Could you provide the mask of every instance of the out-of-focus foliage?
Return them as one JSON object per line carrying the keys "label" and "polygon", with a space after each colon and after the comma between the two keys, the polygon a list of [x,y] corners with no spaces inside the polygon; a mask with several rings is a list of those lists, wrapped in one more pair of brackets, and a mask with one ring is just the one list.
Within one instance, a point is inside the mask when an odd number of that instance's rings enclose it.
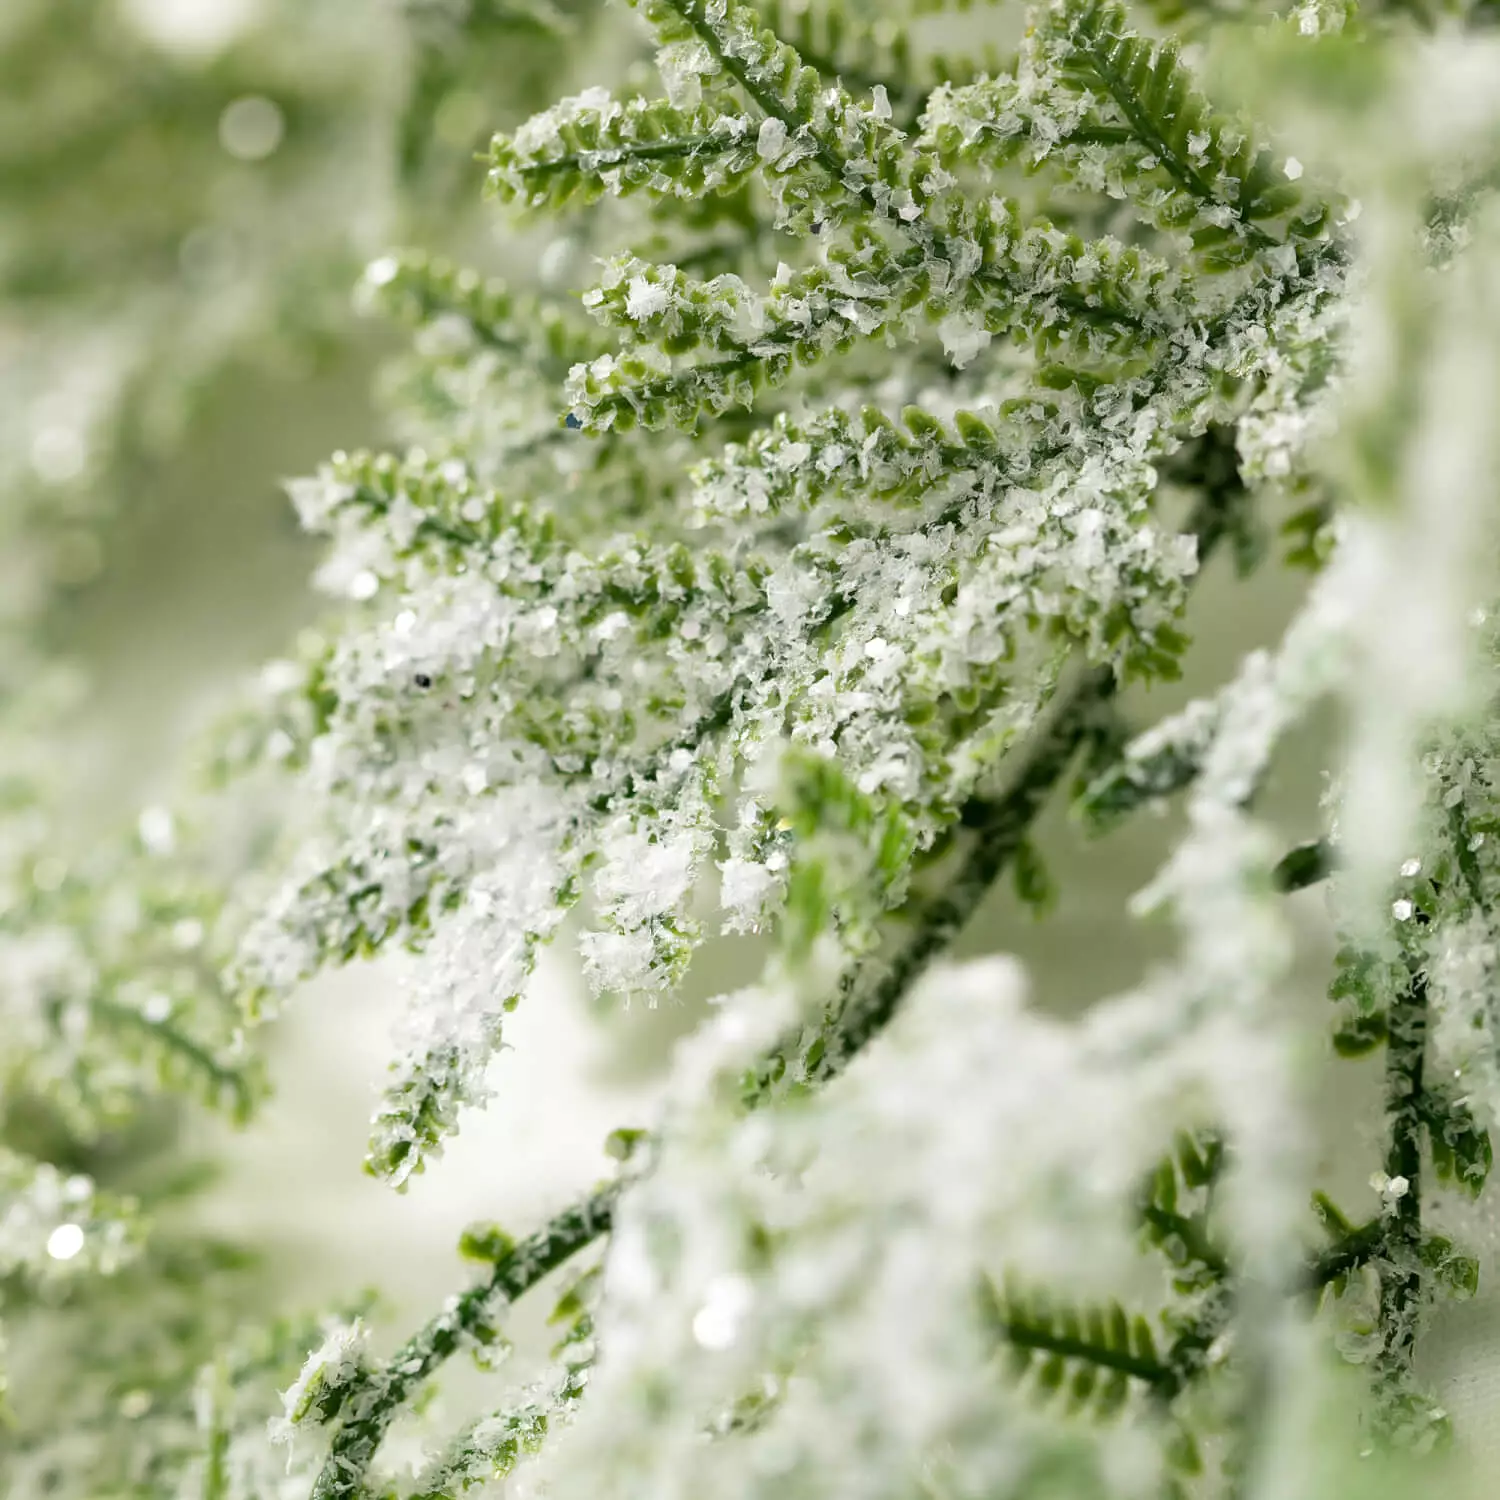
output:
{"label": "out-of-focus foliage", "polygon": [[[0,1140],[0,1306],[27,1374],[14,1430],[0,1439],[0,1486],[8,1493],[161,1493],[158,1481],[111,1450],[163,1401],[158,1380],[190,1378],[234,1322],[204,1309],[233,1295],[231,1265],[207,1280],[174,1250],[137,1257],[143,1223],[138,1203],[95,1190],[95,1173],[129,1183],[161,1098],[189,1097],[243,1121],[261,1094],[258,1067],[241,1040],[241,1019],[219,976],[233,938],[222,911],[223,884],[243,862],[244,818],[199,805],[186,818],[152,807],[122,834],[81,848],[59,752],[86,679],[48,647],[58,613],[107,566],[115,513],[148,498],[226,371],[249,364],[297,381],[355,334],[350,290],[362,265],[404,225],[459,245],[473,236],[480,169],[474,159],[495,119],[526,112],[562,69],[577,26],[563,11],[540,10],[517,33],[499,6],[310,0],[10,0],[0,10]],[[50,1312],[78,1286],[132,1264],[68,1314]],[[40,1386],[56,1381],[75,1411],[64,1432]],[[104,1309],[131,1308],[102,1342],[90,1322]],[[148,1368],[132,1375],[136,1337],[152,1345]],[[55,1316],[66,1335],[55,1348],[40,1331]],[[76,1384],[92,1368],[103,1386]]]}

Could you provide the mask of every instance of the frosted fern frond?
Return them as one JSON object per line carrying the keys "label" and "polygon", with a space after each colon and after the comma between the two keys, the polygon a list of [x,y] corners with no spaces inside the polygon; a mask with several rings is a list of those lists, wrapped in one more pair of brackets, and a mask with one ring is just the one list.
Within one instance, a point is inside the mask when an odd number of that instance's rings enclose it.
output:
{"label": "frosted fern frond", "polygon": [[[317,966],[399,941],[422,946],[496,854],[492,842],[458,855],[453,838],[473,817],[418,813],[416,803],[445,782],[484,801],[485,788],[557,780],[557,848],[571,850],[549,898],[561,910],[595,849],[640,824],[616,799],[633,798],[659,817],[714,762],[706,747],[744,734],[736,759],[781,732],[853,756],[860,789],[939,799],[916,831],[931,841],[1050,695],[1059,653],[1041,640],[1018,659],[1018,644],[1048,620],[1107,656],[1123,644],[1142,670],[1167,670],[1180,641],[1170,623],[1196,558],[1191,540],[1161,533],[1148,519],[1155,414],[1136,424],[1143,451],[1132,463],[1120,452],[1121,410],[1104,408],[1097,398],[1057,398],[1077,442],[1101,447],[1096,471],[1085,461],[1081,481],[1058,461],[1049,491],[951,492],[946,504],[870,545],[841,552],[815,535],[788,551],[778,542],[763,560],[626,542],[586,563],[547,509],[508,504],[451,462],[343,460],[297,494],[305,522],[341,538],[324,580],[340,592],[398,589],[394,618],[348,637],[317,670],[316,693],[325,733],[312,753],[316,773],[339,798],[374,785],[396,800],[381,827],[305,859],[247,948],[250,984],[274,991]],[[432,1145],[460,1103],[480,1096],[475,1070],[497,1043],[499,1019],[513,993],[485,990],[456,1009],[436,1006],[407,1082],[397,1083],[373,1159],[390,1167],[411,1144]],[[701,811],[671,892],[651,892],[648,906],[612,874],[597,886],[606,923],[584,946],[601,984],[656,987],[678,974],[694,937],[683,915],[692,871],[706,859],[712,835]],[[742,921],[760,923],[778,879],[749,878],[759,834],[731,844],[732,894],[748,898]],[[459,747],[477,725],[516,737],[480,763]],[[908,667],[901,723],[870,690]],[[836,694],[811,693],[829,639],[837,646]],[[907,605],[874,627],[882,576],[901,589]],[[653,680],[656,705],[644,716],[620,716],[619,706]],[[427,773],[391,779],[404,747],[421,745]],[[552,927],[526,917],[517,932],[524,953]],[[912,416],[908,428],[929,445],[938,428]],[[982,457],[978,418],[964,428],[975,459]],[[460,601],[470,623],[455,632],[453,611]],[[636,854],[615,862],[636,880]],[[1009,687],[1007,662],[1025,662]],[[455,977],[463,964],[433,961]],[[958,611],[943,606],[956,586]]]}
{"label": "frosted fern frond", "polygon": [[[1195,568],[1195,546],[1185,538],[1164,537],[1148,519],[1147,504],[1155,476],[1150,460],[1159,437],[1151,412],[1143,412],[1132,432],[1130,405],[1115,408],[1103,430],[1084,425],[1091,414],[1083,404],[1055,398],[1050,403],[1018,400],[1001,413],[962,413],[951,430],[919,409],[903,413],[904,432],[880,412],[867,410],[855,420],[836,412],[802,426],[781,420],[744,448],[732,447],[700,468],[697,477],[703,509],[730,514],[817,509],[832,502],[868,502],[859,514],[860,530],[894,548],[907,538],[952,531],[955,561],[969,562],[957,599],[946,600],[937,638],[914,659],[927,658],[938,680],[968,661],[978,666],[991,649],[1001,660],[1016,648],[1004,625],[1007,607],[1029,625],[1045,622],[1060,633],[1075,632],[1100,650],[1137,638],[1142,666],[1166,671],[1176,642],[1168,614],[1137,613],[1131,601],[1170,598]],[[908,588],[896,639],[927,623],[938,600]]]}
{"label": "frosted fern frond", "polygon": [[[306,1489],[315,1478],[315,1463],[304,1430],[331,1418],[353,1386],[362,1365],[366,1319],[373,1308],[368,1296],[322,1319],[300,1316],[235,1330],[195,1372],[185,1405],[198,1436],[197,1448],[181,1443],[164,1470],[183,1487],[183,1492],[249,1496],[273,1492],[276,1485]],[[177,1416],[175,1403],[152,1418],[164,1424]]]}
{"label": "frosted fern frond", "polygon": [[556,309],[535,299],[518,296],[503,282],[420,251],[410,250],[377,259],[367,267],[357,295],[361,302],[409,326],[423,329],[441,321],[447,330],[458,324],[473,343],[512,357],[523,356],[560,374],[579,357],[579,333]]}
{"label": "frosted fern frond", "polygon": [[[143,835],[102,843],[92,856],[67,866],[24,836],[6,849],[15,866],[0,873],[6,901],[0,912],[0,1015],[5,1022],[7,1056],[16,1095],[43,1095],[81,1138],[90,1139],[127,1118],[162,1087],[197,1098],[243,1121],[263,1091],[260,1067],[244,1046],[236,1013],[219,980],[225,938],[219,930],[222,901],[190,858],[174,854],[174,823],[165,808],[150,808],[141,815]],[[35,834],[44,834],[48,824],[36,808]]]}
{"label": "frosted fern frond", "polygon": [[456,1439],[450,1454],[427,1468],[418,1478],[412,1500],[445,1500],[451,1496],[461,1496],[492,1483],[506,1479],[524,1459],[538,1452],[547,1434],[549,1411],[541,1402],[524,1401],[478,1420]]}
{"label": "frosted fern frond", "polygon": [[767,185],[778,207],[778,225],[800,236],[868,214],[903,231],[908,239],[955,265],[963,258],[962,240],[936,234],[921,222],[930,202],[954,185],[931,152],[912,152],[906,132],[893,121],[891,103],[884,86],[874,84],[863,104],[841,83],[826,87],[817,69],[806,65],[792,46],[765,27],[752,7],[738,3],[704,6],[693,0],[651,0],[636,7],[666,46],[696,48],[705,74],[733,87],[758,116],[757,149],[764,160]]}
{"label": "frosted fern frond", "polygon": [[1458,1188],[1470,1197],[1477,1198],[1482,1193],[1493,1162],[1493,1149],[1489,1134],[1476,1117],[1465,1092],[1446,1083],[1429,1085],[1424,1091],[1423,1114],[1434,1171],[1439,1181]]}
{"label": "frosted fern frond", "polygon": [[454,1439],[445,1453],[423,1469],[413,1492],[414,1500],[445,1500],[509,1477],[520,1463],[539,1452],[552,1428],[569,1420],[586,1391],[590,1372],[597,1354],[592,1319],[598,1292],[598,1272],[596,1267],[574,1278],[549,1318],[549,1324],[563,1326],[562,1336],[551,1351],[552,1366],[547,1375],[500,1409],[474,1422]]}
{"label": "frosted fern frond", "polygon": [[1219,714],[1216,704],[1200,699],[1179,714],[1132,740],[1121,759],[1088,787],[1078,804],[1079,813],[1093,830],[1104,830],[1135,809],[1180,790],[1198,776],[1204,753],[1216,732]]}
{"label": "frosted fern frond", "polygon": [[[1042,351],[1088,361],[1131,347],[1136,356],[1176,326],[1183,293],[1166,264],[1107,240],[1089,244],[1042,224],[1022,227],[1014,206],[996,198],[947,215],[947,229],[969,247],[974,261],[960,275],[935,265],[924,243],[895,248],[876,235],[826,248],[823,265],[800,272],[784,266],[763,295],[733,275],[697,283],[672,266],[651,266],[631,256],[611,266],[603,284],[587,293],[584,301],[601,321],[629,332],[634,346],[578,368],[570,385],[574,416],[586,427],[610,428],[624,422],[693,427],[703,412],[718,415],[735,405],[752,406],[761,391],[784,384],[795,372],[870,339],[892,344],[916,340],[925,325],[935,325],[951,361],[961,368],[998,336],[1009,335]],[[660,358],[702,347],[730,357],[677,369]]]}
{"label": "frosted fern frond", "polygon": [[[1152,804],[1206,776],[1218,778],[1218,785],[1196,788],[1196,805],[1205,817],[1211,801],[1223,812],[1248,807],[1268,767],[1276,741],[1293,718],[1330,690],[1342,649],[1336,642],[1347,627],[1349,571],[1346,567],[1317,586],[1306,613],[1284,637],[1281,659],[1273,666],[1262,655],[1248,658],[1238,679],[1214,700],[1198,700],[1129,743],[1113,766],[1086,789],[1076,809],[1095,831],[1102,831],[1139,806]],[[1235,732],[1253,716],[1259,718],[1261,739],[1246,734],[1236,743]]]}
{"label": "frosted fern frond", "polygon": [[623,197],[641,191],[687,199],[734,192],[758,166],[757,144],[748,117],[724,113],[710,104],[681,110],[666,100],[615,101],[606,90],[595,89],[561,104],[531,121],[512,137],[497,137],[490,155],[489,186],[500,198],[534,208],[559,208],[576,201],[584,205],[607,193]]}
{"label": "frosted fern frond", "polygon": [[[1074,1278],[1082,1223],[1096,1224],[1093,1265],[1097,1276],[1110,1238],[1090,1194],[1128,1193],[1159,1144],[1148,1129],[1114,1135],[1087,1188],[1054,1197],[1057,1181],[1030,1152],[1009,1157],[997,1179],[974,1180],[978,1143],[1006,1130],[999,1117],[1027,1105],[1000,1077],[1087,1105],[1143,1126],[1145,1117],[1124,1102],[1136,1086],[1109,1069],[1067,1081],[1063,1046],[1045,1024],[1007,1007],[1005,966],[992,963],[932,976],[886,1037],[892,1045],[869,1055],[805,1109],[766,1121],[733,1122],[709,1109],[677,1115],[651,1175],[624,1202],[606,1268],[599,1334],[608,1352],[565,1442],[540,1460],[549,1482],[566,1484],[585,1471],[609,1493],[625,1492],[605,1476],[620,1470],[690,1489],[753,1495],[757,1453],[793,1450],[822,1485],[853,1442],[886,1473],[907,1473],[970,1420],[1004,1424],[1007,1452],[1022,1465],[1049,1436],[1022,1417],[1005,1385],[988,1373],[994,1347],[973,1339],[975,1277],[997,1259],[1021,1266],[1028,1283],[1047,1274]],[[720,1443],[693,1443],[697,1413],[729,1407],[769,1369],[774,1390],[790,1378],[796,1401],[770,1400],[752,1422],[732,1424]],[[942,1106],[929,1113],[916,1082],[937,1069],[948,1101],[960,1095],[959,1075],[968,1067],[984,1074],[991,1116],[959,1118]],[[856,1376],[843,1360],[883,1361],[858,1405],[839,1398]],[[904,1236],[935,1212],[942,1233],[919,1254],[904,1250]],[[648,1412],[639,1403],[669,1369],[674,1404]],[[1045,1230],[1036,1214],[1014,1211],[1037,1188],[1059,1217]],[[981,1005],[988,1023],[977,1032],[953,1026],[959,1007]],[[929,1152],[940,1138],[956,1156],[942,1173]],[[907,1084],[892,1094],[881,1065],[899,1070]],[[791,1192],[779,1176],[797,1162],[799,1187]],[[908,1274],[922,1282],[908,1299],[900,1291]],[[855,1159],[882,1164],[872,1175],[857,1172]],[[997,1493],[1027,1493],[1018,1476]],[[888,1227],[872,1235],[871,1212]],[[923,1190],[941,1176],[942,1193]],[[909,1177],[906,1162],[927,1164]],[[1099,1347],[1113,1349],[1107,1327]]]}
{"label": "frosted fern frond", "polygon": [[863,93],[882,86],[893,105],[908,113],[919,104],[931,83],[925,75],[931,71],[931,61],[916,55],[910,26],[890,17],[873,18],[845,0],[823,0],[817,4],[802,4],[792,0],[764,0],[755,6],[769,30],[792,46],[804,63],[815,68],[824,78]]}
{"label": "frosted fern frond", "polygon": [[783,808],[792,850],[779,941],[794,965],[827,956],[816,951],[836,943],[846,954],[862,954],[878,943],[879,919],[903,898],[917,840],[913,829],[895,808],[883,805],[851,783],[834,762],[822,757],[793,753],[783,757],[777,806]]}
{"label": "frosted fern frond", "polygon": [[[33,1296],[49,1296],[72,1279],[113,1275],[139,1251],[140,1226],[133,1203],[98,1191],[90,1178],[80,1173],[66,1174],[48,1162],[39,1162],[0,1146],[0,1287],[0,1333],[9,1300],[23,1305]],[[0,1340],[0,1399],[7,1386],[3,1344]]]}
{"label": "frosted fern frond", "polygon": [[[1472,1192],[1485,1182],[1491,1162],[1490,1134],[1500,1127],[1500,1058],[1492,984],[1497,948],[1489,898],[1497,880],[1494,839],[1500,831],[1500,767],[1494,755],[1494,724],[1489,709],[1481,723],[1456,726],[1430,743],[1423,762],[1426,784],[1418,838],[1401,868],[1387,916],[1399,960],[1365,945],[1348,957],[1341,985],[1345,1000],[1379,1041],[1385,1037],[1399,993],[1393,964],[1422,964],[1428,976],[1430,1046],[1443,1067],[1423,1108],[1434,1167],[1441,1179]],[[1479,634],[1489,639],[1488,612],[1479,622]]]}
{"label": "frosted fern frond", "polygon": [[[595,874],[601,931],[584,941],[601,986],[657,989],[678,972],[693,930],[684,913],[695,872],[709,853],[710,762],[687,756],[675,741],[679,715],[720,726],[734,679],[722,630],[755,595],[758,576],[714,557],[629,543],[586,564],[545,517],[510,511],[490,493],[434,465],[382,466],[352,459],[303,499],[305,517],[386,544],[393,510],[410,516],[404,555],[363,556],[373,576],[411,582],[395,620],[347,639],[317,673],[325,729],[318,750],[347,745],[319,765],[339,799],[378,783],[396,800],[389,817],[368,828],[351,805],[349,828],[324,849],[309,847],[246,944],[241,977],[254,993],[276,994],[325,961],[342,961],[395,942],[424,947],[433,928],[431,1001],[413,1006],[410,1040],[413,1062],[399,1076],[378,1127],[374,1160],[391,1165],[444,1133],[458,1104],[480,1097],[479,1070],[498,1044],[500,1020],[598,850],[623,839]],[[645,681],[650,666],[661,706],[631,718],[618,715],[624,684]],[[400,747],[425,745],[430,773],[410,782],[393,773]],[[676,843],[655,825],[629,841],[646,814],[682,819]],[[468,805],[434,815],[431,792],[446,783]],[[463,597],[478,611],[469,628],[453,629],[451,604]],[[458,747],[479,732],[493,743],[480,758]],[[682,622],[674,637],[659,629],[665,608]],[[389,700],[374,721],[372,688]],[[531,779],[540,775],[552,790],[540,797]],[[553,852],[539,861],[538,838]]]}
{"label": "frosted fern frond", "polygon": [[1142,1195],[1139,1209],[1146,1238],[1170,1260],[1176,1271],[1177,1290],[1187,1292],[1214,1285],[1228,1275],[1228,1263],[1223,1250],[1214,1243],[1209,1223],[1214,1190],[1225,1166],[1225,1143],[1210,1131],[1184,1132],[1179,1135],[1174,1151],[1159,1164]]}
{"label": "frosted fern frond", "polygon": [[1147,222],[1169,233],[1187,236],[1209,270],[1225,270],[1258,257],[1286,266],[1295,241],[1315,238],[1324,227],[1328,209],[1299,186],[1301,163],[1277,159],[1246,121],[1217,113],[1197,90],[1173,40],[1157,43],[1130,30],[1124,6],[1112,0],[1059,0],[1031,34],[1017,74],[935,94],[925,118],[926,130],[940,151],[956,155],[982,141],[1002,159],[1023,160],[1032,167],[1053,161],[1079,186],[1128,199]]}
{"label": "frosted fern frond", "polygon": [[873,16],[867,7],[840,0],[818,0],[804,5],[798,0],[758,0],[756,7],[771,31],[794,47],[803,60],[825,77],[864,93],[883,86],[900,120],[914,122],[931,90],[943,83],[965,82],[984,72],[999,72],[1010,35],[1004,14],[973,15],[959,46],[949,28],[934,29],[930,22],[945,12],[956,14],[989,10],[986,4],[919,3],[897,8],[898,14]]}
{"label": "frosted fern frond", "polygon": [[1027,1294],[1009,1285],[1002,1292],[986,1279],[981,1282],[981,1313],[995,1337],[1006,1345],[1008,1374],[1016,1381],[1029,1380],[1029,1391],[1044,1404],[1056,1400],[1070,1416],[1085,1412],[1095,1420],[1108,1421],[1117,1416],[1136,1391],[1168,1390],[1175,1381],[1170,1367],[1162,1361],[1150,1323],[1138,1314],[1133,1319],[1119,1302],[1079,1309],[1067,1305],[1053,1306],[1044,1294]]}
{"label": "frosted fern frond", "polygon": [[290,1427],[310,1422],[325,1423],[334,1420],[351,1391],[368,1380],[369,1362],[364,1349],[369,1332],[357,1317],[353,1322],[336,1324],[329,1329],[322,1343],[311,1353],[294,1383],[283,1393],[284,1421]]}
{"label": "frosted fern frond", "polygon": [[[1132,1317],[1119,1300],[1078,1306],[1036,1287],[1020,1287],[1012,1276],[1000,1290],[988,1277],[980,1282],[981,1317],[1003,1347],[1008,1374],[1041,1404],[1108,1423],[1133,1401],[1139,1418],[1144,1403],[1158,1422],[1219,1363],[1209,1352],[1229,1319],[1224,1284],[1231,1275],[1230,1261],[1208,1229],[1213,1192],[1225,1161],[1223,1142],[1211,1133],[1182,1131],[1171,1154],[1154,1170],[1138,1204],[1144,1235],[1174,1266],[1174,1288],[1188,1300],[1168,1307],[1160,1318],[1165,1342],[1159,1345],[1152,1319],[1138,1313]],[[1200,1472],[1192,1431],[1180,1419],[1164,1430],[1164,1453],[1169,1467],[1190,1475]]]}
{"label": "frosted fern frond", "polygon": [[385,371],[382,391],[400,435],[437,459],[456,458],[473,476],[493,484],[503,472],[513,484],[518,466],[535,477],[535,483],[569,487],[578,506],[605,503],[610,492],[639,481],[605,445],[598,445],[586,458],[559,428],[554,386],[574,364],[595,359],[606,347],[585,321],[550,302],[516,291],[503,281],[416,251],[378,258],[366,270],[357,299],[365,311],[382,314],[414,329],[412,351]]}
{"label": "frosted fern frond", "polygon": [[45,1281],[89,1270],[113,1273],[134,1253],[133,1204],[99,1192],[87,1175],[66,1175],[50,1163],[33,1161],[7,1149],[0,1152],[0,1276],[10,1278],[19,1274]]}

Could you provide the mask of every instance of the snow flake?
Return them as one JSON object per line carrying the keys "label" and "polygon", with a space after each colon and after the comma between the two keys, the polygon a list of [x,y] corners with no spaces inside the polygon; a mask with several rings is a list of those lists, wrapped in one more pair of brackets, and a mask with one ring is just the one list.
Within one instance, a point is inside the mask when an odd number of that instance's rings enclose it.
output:
{"label": "snow flake", "polygon": [[757,136],[756,151],[761,160],[771,163],[776,162],[785,151],[788,138],[786,128],[782,121],[774,116],[767,116],[762,122]]}

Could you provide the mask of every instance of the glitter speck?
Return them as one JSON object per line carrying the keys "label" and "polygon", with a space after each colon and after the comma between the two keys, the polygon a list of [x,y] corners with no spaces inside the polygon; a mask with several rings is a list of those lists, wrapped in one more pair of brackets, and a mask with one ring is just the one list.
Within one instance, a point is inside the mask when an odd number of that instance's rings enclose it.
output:
{"label": "glitter speck", "polygon": [[1414,908],[1412,901],[1403,898],[1394,902],[1392,906],[1392,914],[1397,921],[1402,922],[1408,921],[1413,916]]}
{"label": "glitter speck", "polygon": [[121,1400],[119,1409],[122,1416],[128,1420],[137,1420],[145,1415],[151,1408],[151,1396],[147,1391],[140,1389],[129,1391]]}
{"label": "glitter speck", "polygon": [[142,844],[148,852],[157,855],[171,854],[175,844],[175,827],[172,815],[168,809],[158,806],[143,809],[138,820],[138,834]]}
{"label": "glitter speck", "polygon": [[60,484],[78,478],[83,472],[88,462],[88,447],[82,435],[74,426],[52,425],[41,429],[34,437],[30,451],[31,464],[38,476],[46,482]]}
{"label": "glitter speck", "polygon": [[384,256],[370,263],[365,272],[365,279],[368,284],[375,287],[383,287],[394,281],[399,273],[400,265],[396,258],[391,256]]}
{"label": "glitter speck", "polygon": [[202,922],[196,919],[186,918],[175,923],[172,929],[172,942],[181,951],[189,951],[199,946],[203,940],[204,930]]}
{"label": "glitter speck", "polygon": [[741,1322],[753,1302],[754,1290],[748,1279],[739,1274],[717,1277],[709,1286],[705,1301],[694,1317],[692,1326],[693,1336],[701,1347],[712,1350],[728,1349],[734,1342]]}
{"label": "glitter speck", "polygon": [[259,161],[271,155],[281,142],[285,125],[282,110],[272,101],[260,95],[247,95],[233,101],[224,109],[219,122],[219,136],[222,147],[230,155],[241,161]]}
{"label": "glitter speck", "polygon": [[1407,879],[1417,876],[1421,871],[1422,865],[1420,858],[1410,858],[1400,866],[1400,874]]}
{"label": "glitter speck", "polygon": [[59,1261],[68,1261],[76,1257],[82,1250],[85,1242],[84,1230],[76,1223],[64,1223],[53,1229],[46,1242],[47,1253],[52,1258]]}

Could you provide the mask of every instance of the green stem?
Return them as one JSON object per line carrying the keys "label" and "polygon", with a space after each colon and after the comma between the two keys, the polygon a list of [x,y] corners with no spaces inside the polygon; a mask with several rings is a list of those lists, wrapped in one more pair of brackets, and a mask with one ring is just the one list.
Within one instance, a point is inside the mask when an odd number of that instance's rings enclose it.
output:
{"label": "green stem", "polygon": [[995,1330],[1015,1347],[1049,1353],[1121,1372],[1154,1387],[1168,1386],[1173,1380],[1173,1373],[1166,1364],[1093,1343],[1081,1337],[1074,1337],[1001,1317],[995,1321]]}
{"label": "green stem", "polygon": [[1384,1338],[1379,1371],[1386,1380],[1396,1380],[1409,1371],[1413,1358],[1422,1281],[1420,1254],[1422,1231],[1421,1181],[1425,1048],[1428,1004],[1425,975],[1414,973],[1408,990],[1390,1005],[1384,1092],[1389,1134],[1384,1170],[1389,1179],[1405,1179],[1406,1188],[1386,1214],[1382,1224],[1381,1258],[1389,1264],[1382,1267],[1379,1319]]}
{"label": "green stem", "polygon": [[872,93],[876,87],[884,87],[893,107],[899,104],[908,107],[925,108],[927,94],[920,85],[840,65],[833,56],[808,47],[805,39],[795,47],[799,57],[804,64],[813,68],[832,84],[848,88],[852,91]]}
{"label": "green stem", "polygon": [[230,1493],[230,1478],[228,1465],[230,1432],[225,1417],[224,1406],[228,1398],[226,1368],[221,1354],[205,1374],[205,1378],[212,1383],[204,1394],[208,1408],[205,1448],[200,1500],[226,1500]]}
{"label": "green stem", "polygon": [[701,133],[695,135],[627,146],[577,152],[533,163],[520,169],[522,176],[544,178],[564,171],[597,170],[636,161],[662,161],[723,154],[743,148],[743,140],[721,134]]}
{"label": "green stem", "polygon": [[1313,1258],[1307,1266],[1303,1285],[1306,1290],[1316,1292],[1338,1278],[1366,1263],[1380,1253],[1384,1240],[1385,1221],[1378,1218],[1348,1232],[1334,1244]]}

